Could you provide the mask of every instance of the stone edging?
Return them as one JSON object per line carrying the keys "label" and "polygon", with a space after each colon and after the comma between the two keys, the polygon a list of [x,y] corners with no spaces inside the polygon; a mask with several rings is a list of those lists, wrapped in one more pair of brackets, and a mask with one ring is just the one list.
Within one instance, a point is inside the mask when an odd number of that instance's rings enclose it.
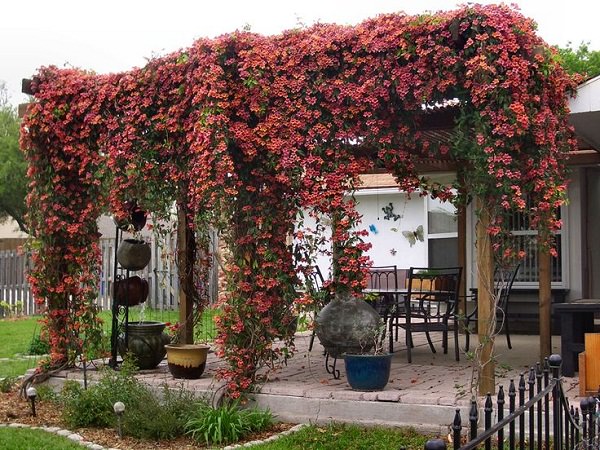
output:
{"label": "stone edging", "polygon": [[1,423],[0,428],[27,428],[31,429],[40,430],[62,436],[67,438],[78,444],[88,448],[92,450],[119,450],[112,448],[107,448],[97,444],[87,441],[85,441],[81,435],[72,432],[68,430],[59,428],[60,427],[32,426],[27,424],[15,423]]}
{"label": "stone edging", "polygon": [[309,425],[310,424],[298,424],[288,430],[282,432],[271,436],[265,439],[252,441],[241,444],[235,444],[228,446],[224,447],[223,450],[229,450],[255,446],[263,443],[270,442],[277,440],[284,436],[294,433]]}
{"label": "stone edging", "polygon": [[[82,436],[65,429],[62,429],[58,427],[34,426],[18,423],[0,423],[0,428],[27,428],[36,430],[40,430],[62,436],[92,450],[119,450],[115,448],[107,448],[97,444],[84,440]],[[257,445],[267,442],[272,442],[282,437],[298,431],[309,425],[307,424],[299,424],[287,430],[262,440],[251,441],[243,444],[236,444],[225,447],[223,450],[229,450],[247,447],[251,447]]]}

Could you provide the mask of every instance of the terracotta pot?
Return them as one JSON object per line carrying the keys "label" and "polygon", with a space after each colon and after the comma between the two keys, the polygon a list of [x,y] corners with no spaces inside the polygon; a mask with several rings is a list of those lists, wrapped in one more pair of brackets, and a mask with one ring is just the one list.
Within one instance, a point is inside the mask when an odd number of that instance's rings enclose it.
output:
{"label": "terracotta pot", "polygon": [[166,324],[162,322],[144,321],[140,322],[128,322],[127,326],[128,332],[128,342],[125,342],[124,334],[119,335],[119,352],[123,358],[129,351],[136,359],[136,364],[139,369],[153,369],[160,363],[166,354],[165,345],[170,342],[170,338],[167,334],[163,332]]}
{"label": "terracotta pot", "polygon": [[170,344],[165,346],[167,353],[168,366],[173,378],[194,379],[200,378],[205,369],[208,352],[210,348],[208,345],[198,344]]}
{"label": "terracotta pot", "polygon": [[138,276],[134,276],[125,279],[117,280],[114,287],[114,301],[121,306],[134,306],[145,302],[148,296],[149,289],[148,282],[144,279],[142,279]]}
{"label": "terracotta pot", "polygon": [[141,270],[149,264],[151,257],[151,250],[149,244],[143,241],[132,239],[124,239],[119,245],[117,252],[117,259],[120,265],[124,268],[133,271]]}

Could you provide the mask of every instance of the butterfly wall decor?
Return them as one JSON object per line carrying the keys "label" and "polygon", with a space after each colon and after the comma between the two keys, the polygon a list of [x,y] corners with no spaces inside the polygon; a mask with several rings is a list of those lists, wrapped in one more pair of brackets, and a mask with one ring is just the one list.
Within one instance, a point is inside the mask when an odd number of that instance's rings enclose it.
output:
{"label": "butterfly wall decor", "polygon": [[370,224],[372,225],[369,225],[369,228],[370,232],[371,232],[376,235],[379,232],[374,224]]}
{"label": "butterfly wall decor", "polygon": [[407,239],[411,248],[417,241],[423,242],[424,240],[424,230],[422,225],[419,225],[414,231],[408,230],[402,231],[403,236]]}

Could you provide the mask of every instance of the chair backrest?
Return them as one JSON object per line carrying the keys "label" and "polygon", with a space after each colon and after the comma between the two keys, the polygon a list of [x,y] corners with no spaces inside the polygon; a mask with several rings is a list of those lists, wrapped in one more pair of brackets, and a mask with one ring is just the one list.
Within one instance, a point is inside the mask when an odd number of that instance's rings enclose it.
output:
{"label": "chair backrest", "polygon": [[389,266],[374,266],[370,267],[368,277],[368,283],[367,285],[369,289],[380,290],[397,290],[399,285],[398,280],[398,270],[396,265],[391,265]]}
{"label": "chair backrest", "polygon": [[312,267],[312,271],[307,274],[306,277],[307,285],[307,289],[313,289],[315,292],[320,290],[323,286],[324,282],[324,278],[320,270],[319,266],[316,265]]}
{"label": "chair backrest", "polygon": [[[460,284],[462,271],[462,267],[439,267],[435,268],[427,267],[410,267],[408,275],[407,292],[407,296],[411,299],[411,303],[418,303],[417,310],[417,314],[435,314],[438,318],[451,316],[455,310],[460,290]],[[444,304],[446,308],[436,308],[430,311],[429,307],[433,302],[437,305]]]}
{"label": "chair backrest", "polygon": [[512,288],[520,267],[520,262],[518,264],[504,268],[505,267],[497,267],[494,274],[495,286],[495,293],[498,298],[498,302],[497,307],[505,312],[507,307]]}

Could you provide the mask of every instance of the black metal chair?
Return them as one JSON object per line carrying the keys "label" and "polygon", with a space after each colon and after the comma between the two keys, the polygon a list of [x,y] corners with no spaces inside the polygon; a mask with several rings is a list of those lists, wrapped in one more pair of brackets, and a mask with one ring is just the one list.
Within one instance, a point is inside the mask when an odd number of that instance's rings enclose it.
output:
{"label": "black metal chair", "polygon": [[369,302],[376,310],[382,318],[387,319],[389,313],[395,302],[395,296],[394,291],[397,291],[399,286],[398,277],[398,270],[396,265],[390,265],[388,266],[373,266],[369,268],[367,283],[367,290],[371,295]]}
{"label": "black metal chair", "polygon": [[[520,267],[520,263],[513,266],[502,268],[497,267],[494,274],[494,295],[497,299],[496,312],[496,321],[500,324],[498,332],[504,331],[506,336],[508,348],[512,349],[509,326],[508,313],[509,301],[514,282],[516,278]],[[465,348],[468,352],[470,345],[471,323],[477,324],[477,313],[478,309],[477,300],[477,291],[473,291],[473,295],[466,297],[473,299],[475,303],[474,310],[464,316],[464,323],[466,342]]]}
{"label": "black metal chair", "polygon": [[455,345],[455,358],[459,362],[458,328],[456,321],[456,311],[462,271],[462,267],[443,267],[439,268],[417,267],[411,267],[408,272],[407,291],[394,310],[392,319],[388,322],[390,335],[389,344],[390,352],[393,352],[393,343],[392,334],[393,328],[403,328],[406,332],[407,362],[412,363],[413,333],[420,332],[425,333],[429,345],[433,353],[436,353],[430,333],[435,332],[441,332],[444,353],[448,353],[448,332],[453,328]]}

